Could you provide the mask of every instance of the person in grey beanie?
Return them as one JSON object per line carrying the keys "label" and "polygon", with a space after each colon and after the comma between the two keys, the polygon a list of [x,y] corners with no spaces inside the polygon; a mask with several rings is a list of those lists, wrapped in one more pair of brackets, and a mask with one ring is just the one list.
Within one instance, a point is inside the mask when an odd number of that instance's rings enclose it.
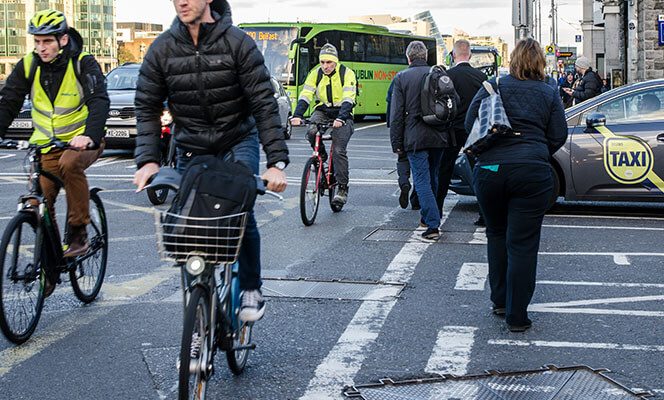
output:
{"label": "person in grey beanie", "polygon": [[582,56],[577,59],[575,63],[575,67],[576,69],[582,77],[581,81],[575,90],[568,88],[564,89],[565,93],[573,96],[575,104],[582,102],[598,95],[601,93],[602,81],[598,74],[592,69],[590,60],[586,57]]}

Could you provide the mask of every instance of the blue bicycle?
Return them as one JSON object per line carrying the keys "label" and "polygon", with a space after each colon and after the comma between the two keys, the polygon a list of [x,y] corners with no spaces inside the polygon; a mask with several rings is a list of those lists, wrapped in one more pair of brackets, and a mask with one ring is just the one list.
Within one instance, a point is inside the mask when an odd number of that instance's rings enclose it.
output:
{"label": "blue bicycle", "polygon": [[[224,351],[231,371],[238,376],[246,366],[249,352],[257,346],[251,342],[253,323],[241,321],[238,317],[241,305],[237,258],[239,254],[247,218],[247,212],[214,218],[187,217],[156,210],[155,221],[157,228],[159,252],[162,259],[174,261],[181,270],[184,306],[184,319],[180,354],[177,363],[179,374],[179,399],[205,399],[207,383],[214,373],[214,357],[217,350]],[[172,168],[162,168],[149,186],[156,189],[167,187],[175,191],[179,190],[180,174]],[[268,193],[277,197],[282,197],[265,190],[265,183],[257,177],[258,194]]]}

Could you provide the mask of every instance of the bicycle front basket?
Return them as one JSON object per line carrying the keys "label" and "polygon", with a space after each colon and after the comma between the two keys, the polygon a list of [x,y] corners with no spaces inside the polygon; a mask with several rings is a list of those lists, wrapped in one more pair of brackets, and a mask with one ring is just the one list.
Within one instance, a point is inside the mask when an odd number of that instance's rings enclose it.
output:
{"label": "bicycle front basket", "polygon": [[219,217],[188,217],[157,210],[155,210],[155,222],[157,230],[159,254],[162,260],[174,261],[178,263],[186,262],[187,258],[193,255],[202,256],[206,262],[216,264],[230,264],[235,262],[238,256],[245,228],[247,212]]}

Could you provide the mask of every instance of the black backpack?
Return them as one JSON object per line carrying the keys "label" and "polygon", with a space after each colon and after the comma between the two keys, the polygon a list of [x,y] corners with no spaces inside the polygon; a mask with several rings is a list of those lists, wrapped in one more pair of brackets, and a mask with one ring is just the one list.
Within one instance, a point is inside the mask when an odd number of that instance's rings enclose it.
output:
{"label": "black backpack", "polygon": [[442,67],[438,66],[432,66],[427,74],[422,78],[421,87],[421,118],[427,124],[436,126],[445,125],[455,118],[457,109],[456,100],[456,94],[453,82]]}
{"label": "black backpack", "polygon": [[[193,158],[184,171],[178,192],[162,223],[165,249],[176,259],[182,259],[192,252],[197,252],[208,261],[218,263],[227,263],[234,260],[239,243],[239,234],[243,231],[245,214],[253,208],[256,199],[257,181],[248,167],[240,163],[223,161],[212,155],[201,155]],[[232,215],[238,215],[237,217],[223,218]]]}

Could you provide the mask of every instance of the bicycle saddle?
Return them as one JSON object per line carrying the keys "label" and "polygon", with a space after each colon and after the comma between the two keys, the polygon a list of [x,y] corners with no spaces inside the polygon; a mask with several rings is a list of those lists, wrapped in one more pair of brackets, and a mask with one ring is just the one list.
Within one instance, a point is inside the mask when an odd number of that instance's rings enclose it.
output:
{"label": "bicycle saddle", "polygon": [[159,169],[158,173],[153,176],[150,181],[150,184],[144,188],[148,189],[152,188],[156,190],[167,188],[177,191],[179,189],[181,181],[181,175],[176,169],[165,167]]}

